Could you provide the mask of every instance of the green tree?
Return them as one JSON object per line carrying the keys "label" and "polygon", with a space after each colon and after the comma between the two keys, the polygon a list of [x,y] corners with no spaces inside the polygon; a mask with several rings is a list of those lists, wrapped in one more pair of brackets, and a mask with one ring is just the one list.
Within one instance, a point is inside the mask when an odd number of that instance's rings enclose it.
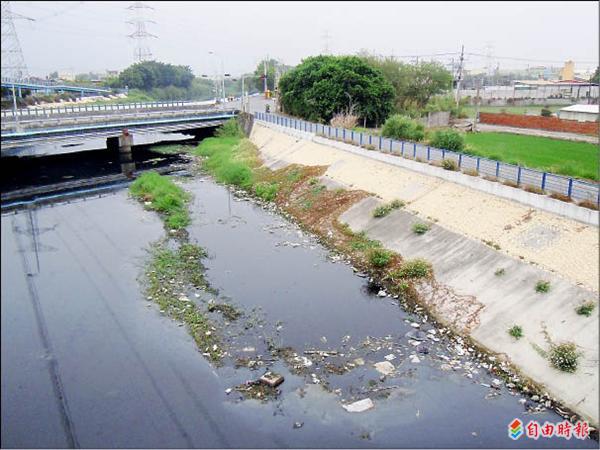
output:
{"label": "green tree", "polygon": [[395,93],[394,104],[396,111],[412,116],[417,116],[433,96],[443,93],[451,89],[453,76],[444,66],[436,62],[423,62],[416,64],[408,64],[391,57],[381,58],[361,52],[360,56],[373,67],[380,69],[387,81],[393,86]]}
{"label": "green tree", "polygon": [[173,86],[187,89],[191,86],[194,76],[189,66],[179,66],[153,61],[145,61],[132,65],[119,74],[119,81],[121,85],[139,89],[148,90],[155,88],[161,88],[169,86]]}
{"label": "green tree", "polygon": [[392,86],[386,81],[380,70],[369,65],[361,58],[354,56],[322,56],[308,57],[299,65],[282,76],[279,84],[280,102],[286,112],[312,121],[329,122],[335,113],[351,109],[362,119],[370,124],[378,125],[392,112],[394,92]]}
{"label": "green tree", "polygon": [[600,66],[598,66],[595,71],[595,72],[590,79],[590,82],[595,83],[600,83]]}
{"label": "green tree", "polygon": [[[276,86],[275,86],[277,75],[281,76],[292,68],[275,59],[270,59],[266,60],[267,76],[267,88],[272,91],[274,91]],[[248,80],[249,84],[248,83],[249,88],[253,88],[260,92],[264,92],[264,83],[265,61],[262,61],[258,63],[256,68],[251,76]]]}

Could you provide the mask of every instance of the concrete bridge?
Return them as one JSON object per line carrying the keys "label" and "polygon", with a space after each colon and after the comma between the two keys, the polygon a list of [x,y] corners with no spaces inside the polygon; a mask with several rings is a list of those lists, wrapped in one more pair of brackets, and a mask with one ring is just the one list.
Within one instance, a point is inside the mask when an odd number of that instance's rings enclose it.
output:
{"label": "concrete bridge", "polygon": [[135,108],[130,105],[126,108],[116,108],[104,110],[96,109],[87,112],[83,110],[42,115],[25,116],[15,120],[3,120],[1,137],[2,147],[1,156],[11,156],[16,154],[14,150],[25,146],[30,147],[38,143],[60,142],[64,145],[89,138],[107,138],[120,136],[122,130],[127,129],[132,134],[154,132],[173,132],[219,126],[225,121],[237,115],[238,111],[232,108],[211,108],[204,104],[193,104],[168,105],[162,104],[153,107]]}
{"label": "concrete bridge", "polygon": [[74,92],[79,93],[82,97],[87,94],[92,95],[107,95],[112,93],[111,90],[81,86],[68,85],[60,84],[37,82],[17,81],[3,78],[1,81],[1,87],[7,89],[15,89],[17,96],[22,97],[22,90],[26,90],[34,92],[43,92],[47,94],[53,91],[61,93],[66,92]]}

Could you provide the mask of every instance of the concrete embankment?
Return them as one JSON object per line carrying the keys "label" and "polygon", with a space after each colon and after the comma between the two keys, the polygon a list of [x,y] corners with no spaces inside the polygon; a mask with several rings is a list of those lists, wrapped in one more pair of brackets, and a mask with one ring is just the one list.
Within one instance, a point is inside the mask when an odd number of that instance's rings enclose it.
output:
{"label": "concrete embankment", "polygon": [[[372,158],[376,153],[354,147],[351,152],[323,141],[315,142],[314,136],[294,136],[255,122],[251,136],[267,165],[273,169],[293,163],[328,166],[325,177],[350,188],[365,190],[375,195],[356,204],[340,217],[340,221],[348,223],[354,231],[366,231],[370,238],[377,239],[406,258],[422,257],[432,262],[438,288],[423,284],[420,288],[421,296],[438,318],[492,351],[504,355],[527,376],[544,385],[549,393],[592,422],[598,424],[598,308],[592,318],[576,315],[575,307],[587,300],[598,301],[598,227],[543,211],[503,198]],[[582,355],[576,374],[569,374],[554,369],[542,354],[552,344],[573,341]],[[372,218],[372,211],[382,201],[389,201],[396,198],[407,201],[407,208],[380,219]],[[431,230],[422,236],[413,233],[411,227],[416,221],[431,224]],[[516,324],[523,326],[524,338],[516,341],[506,331]],[[534,287],[539,280],[549,280],[551,288],[547,294],[537,293]],[[504,275],[495,275],[502,268]]]}

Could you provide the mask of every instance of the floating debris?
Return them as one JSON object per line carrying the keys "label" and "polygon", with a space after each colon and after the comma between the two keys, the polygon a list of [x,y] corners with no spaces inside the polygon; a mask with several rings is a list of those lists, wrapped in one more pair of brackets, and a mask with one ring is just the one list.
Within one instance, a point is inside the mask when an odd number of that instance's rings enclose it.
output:
{"label": "floating debris", "polygon": [[375,369],[379,372],[386,376],[392,374],[395,370],[395,366],[391,363],[388,361],[383,361],[374,364]]}
{"label": "floating debris", "polygon": [[348,412],[363,412],[374,408],[374,404],[370,398],[365,398],[367,399],[360,400],[356,402],[346,405],[341,406]]}

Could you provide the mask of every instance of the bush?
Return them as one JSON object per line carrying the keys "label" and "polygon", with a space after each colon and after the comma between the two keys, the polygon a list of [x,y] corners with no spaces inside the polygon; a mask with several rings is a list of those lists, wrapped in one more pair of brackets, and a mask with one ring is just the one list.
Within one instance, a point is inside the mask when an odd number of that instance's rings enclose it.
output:
{"label": "bush", "polygon": [[398,140],[421,141],[425,137],[424,126],[419,122],[408,117],[397,114],[394,114],[386,120],[382,128],[382,136]]}
{"label": "bush", "polygon": [[455,161],[451,159],[443,159],[441,165],[442,163],[442,167],[446,170],[455,171],[457,170],[457,165]]}
{"label": "bush", "polygon": [[417,234],[421,235],[426,233],[430,229],[429,225],[422,223],[414,223],[412,227],[412,231]]}
{"label": "bush", "polygon": [[508,331],[509,334],[517,340],[523,337],[523,332],[522,327],[518,325],[513,325]]}
{"label": "bush", "polygon": [[[330,122],[330,125],[337,128],[353,129],[358,125],[359,118],[356,114],[350,113],[341,112],[334,115]],[[353,143],[350,139],[349,143]]]}
{"label": "bush", "polygon": [[369,253],[369,260],[372,265],[378,268],[385,267],[391,260],[392,256],[392,252],[379,248],[372,248]]}
{"label": "bush", "polygon": [[550,281],[541,280],[537,282],[535,287],[535,291],[539,293],[546,293],[550,291]]}
{"label": "bush", "polygon": [[235,119],[230,119],[218,128],[214,134],[218,137],[236,137],[240,138],[245,136],[240,126],[238,121]]}
{"label": "bush", "polygon": [[595,303],[591,301],[590,301],[581,305],[576,308],[576,312],[578,315],[582,315],[587,317],[591,316],[592,313],[595,308]]}
{"label": "bush", "polygon": [[445,130],[439,130],[434,133],[432,138],[430,142],[431,145],[438,148],[443,149],[454,151],[462,151],[465,147],[465,141],[463,136],[460,132],[450,129]]}
{"label": "bush", "polygon": [[546,117],[550,117],[552,116],[552,112],[551,110],[546,108],[542,108],[541,111],[541,116]]}
{"label": "bush", "polygon": [[550,351],[549,358],[552,365],[556,368],[562,371],[572,373],[576,371],[578,364],[578,359],[580,355],[574,343],[568,342],[557,345],[553,345]]}
{"label": "bush", "polygon": [[258,197],[266,201],[272,201],[276,198],[278,190],[278,186],[276,183],[262,182],[261,183],[257,183],[254,187],[255,192]]}
{"label": "bush", "polygon": [[400,268],[393,273],[393,277],[404,278],[422,278],[430,276],[432,272],[432,268],[430,263],[423,259],[414,259],[412,260],[408,260],[403,263]]}

